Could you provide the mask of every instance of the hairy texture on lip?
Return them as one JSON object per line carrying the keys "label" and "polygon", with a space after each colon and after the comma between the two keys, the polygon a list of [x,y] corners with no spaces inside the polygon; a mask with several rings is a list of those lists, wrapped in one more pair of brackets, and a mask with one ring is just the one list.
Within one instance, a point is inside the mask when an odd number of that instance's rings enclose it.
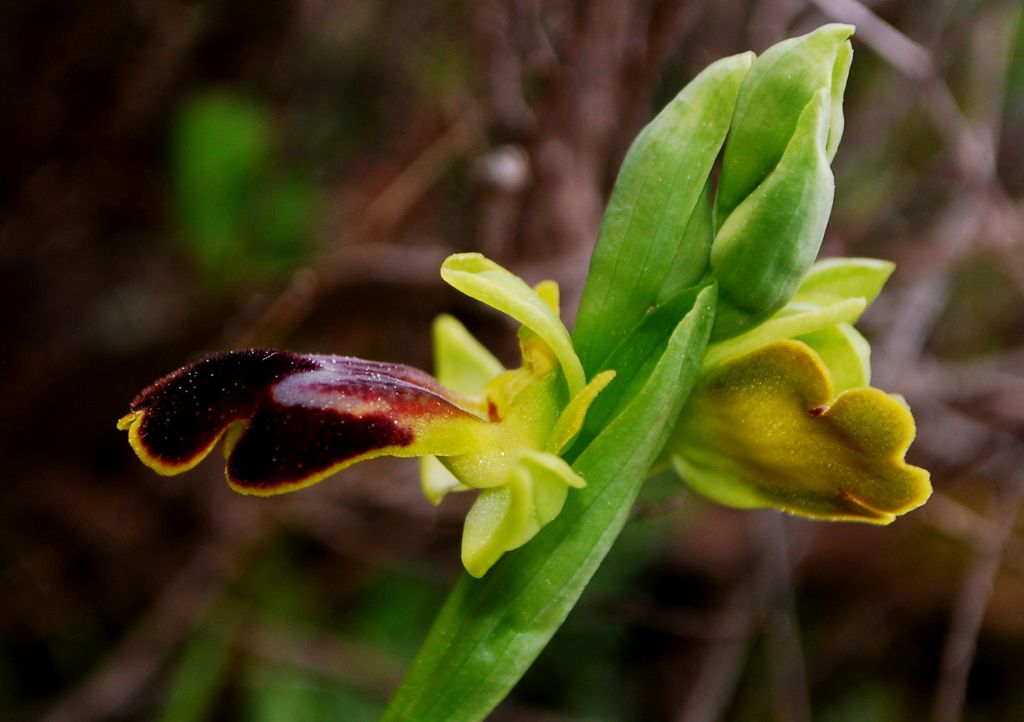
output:
{"label": "hairy texture on lip", "polygon": [[798,341],[776,341],[746,355],[727,361],[709,374],[688,401],[672,444],[675,466],[692,487],[714,500],[740,507],[773,506],[794,514],[815,518],[884,524],[924,503],[932,491],[927,471],[907,464],[904,457],[916,433],[912,416],[902,401],[870,386],[852,389],[836,395],[829,372],[812,348]]}
{"label": "hairy texture on lip", "polygon": [[187,470],[203,459],[226,431],[227,479],[235,489],[244,493],[273,494],[309,485],[356,461],[384,454],[405,456],[421,452],[419,442],[426,443],[438,454],[461,452],[462,442],[454,431],[482,420],[427,374],[411,367],[326,355],[309,355],[263,350],[249,350],[213,356],[176,371],[148,387],[133,400],[130,413],[119,422],[140,458],[160,474],[176,474]]}
{"label": "hairy texture on lip", "polygon": [[276,405],[260,408],[231,452],[227,466],[227,477],[233,487],[255,493],[266,493],[300,483],[338,464],[382,448],[410,446],[414,439],[413,431],[380,413],[361,416],[305,407],[281,407]]}
{"label": "hairy texture on lip", "polygon": [[122,419],[122,423],[133,415],[137,418],[137,438],[151,457],[167,468],[157,470],[169,472],[176,467],[188,468],[206,453],[231,423],[249,417],[267,398],[272,385],[288,374],[316,369],[317,365],[313,359],[295,354],[255,350],[213,356],[178,370],[156,381],[137,395],[130,405],[132,414]]}

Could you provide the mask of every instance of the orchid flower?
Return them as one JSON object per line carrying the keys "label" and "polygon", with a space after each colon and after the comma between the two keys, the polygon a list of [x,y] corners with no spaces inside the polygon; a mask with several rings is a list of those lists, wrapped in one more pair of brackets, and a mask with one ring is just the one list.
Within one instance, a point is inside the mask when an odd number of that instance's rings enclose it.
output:
{"label": "orchid flower", "polygon": [[785,307],[763,323],[738,336],[710,345],[704,358],[700,380],[688,400],[666,449],[673,465],[690,487],[719,503],[745,508],[768,506],[811,518],[884,524],[926,502],[931,491],[928,472],[903,461],[915,433],[914,420],[903,398],[870,387],[870,344],[852,325],[880,291],[894,267],[891,263],[870,259],[831,259],[815,264]]}
{"label": "orchid flower", "polygon": [[223,437],[228,485],[240,493],[266,496],[302,489],[358,462],[380,456],[427,456],[423,469],[424,492],[435,503],[453,488],[481,490],[466,519],[462,553],[464,565],[472,575],[482,576],[503,553],[522,545],[559,514],[570,488],[587,484],[559,455],[578,433],[589,405],[615,374],[607,370],[588,383],[559,316],[557,285],[547,281],[534,288],[478,253],[449,256],[441,268],[442,277],[457,289],[504,312],[523,324],[518,333],[523,365],[508,372],[451,317],[442,317],[434,326],[441,383],[423,371],[407,366],[344,357],[265,350],[237,351],[210,357],[163,377],[140,393],[119,423],[140,459],[157,472],[168,476],[192,469]]}
{"label": "orchid flower", "polygon": [[916,427],[903,399],[870,387],[870,346],[853,325],[884,286],[893,264],[865,258],[816,262],[835,194],[831,163],[844,130],[842,99],[852,58],[852,26],[833,23],[765,50],[721,59],[694,77],[638,136],[623,161],[595,246],[572,337],[560,319],[557,285],[546,281],[533,288],[480,254],[457,254],[444,261],[440,274],[449,285],[519,321],[520,366],[507,371],[454,317],[441,316],[433,327],[437,378],[407,366],[340,357],[273,351],[241,351],[207,358],[159,380],[139,394],[119,424],[142,460],[161,474],[177,474],[197,464],[223,436],[228,483],[241,493],[267,495],[303,488],[360,461],[378,456],[421,457],[421,488],[431,504],[458,490],[477,493],[463,528],[462,560],[470,575],[481,578],[505,553],[537,538],[481,581],[464,580],[457,584],[381,722],[415,719],[475,720],[484,718],[518,679],[564,619],[619,533],[651,467],[670,463],[688,485],[713,500],[739,507],[770,507],[817,519],[886,523],[925,502],[931,490],[928,473],[904,461]]}

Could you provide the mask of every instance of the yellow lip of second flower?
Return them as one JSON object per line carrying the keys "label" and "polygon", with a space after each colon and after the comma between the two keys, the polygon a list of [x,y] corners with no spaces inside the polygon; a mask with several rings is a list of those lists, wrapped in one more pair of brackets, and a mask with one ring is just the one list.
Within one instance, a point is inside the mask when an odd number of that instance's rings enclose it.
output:
{"label": "yellow lip of second flower", "polygon": [[835,396],[830,373],[812,348],[799,341],[779,340],[725,363],[710,373],[689,399],[670,445],[674,465],[687,482],[703,495],[729,505],[743,507],[772,506],[797,515],[826,520],[859,521],[884,525],[924,503],[932,491],[927,471],[907,464],[903,458],[916,433],[913,419],[903,400],[870,387],[852,389]]}

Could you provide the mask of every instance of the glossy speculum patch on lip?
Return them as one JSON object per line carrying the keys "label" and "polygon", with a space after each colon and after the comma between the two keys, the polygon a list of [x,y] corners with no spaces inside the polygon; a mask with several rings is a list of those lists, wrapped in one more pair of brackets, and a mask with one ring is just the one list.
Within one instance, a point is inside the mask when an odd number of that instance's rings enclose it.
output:
{"label": "glossy speculum patch on lip", "polygon": [[305,486],[350,463],[389,450],[390,454],[414,444],[422,427],[438,420],[475,420],[477,416],[449,398],[450,394],[429,375],[410,367],[328,355],[308,355],[268,350],[250,350],[215,355],[183,368],[155,382],[133,400],[130,413],[119,421],[120,428],[129,430],[132,444],[145,462],[161,474],[176,474],[197,464],[226,432],[227,474],[230,484],[241,492],[271,494]]}

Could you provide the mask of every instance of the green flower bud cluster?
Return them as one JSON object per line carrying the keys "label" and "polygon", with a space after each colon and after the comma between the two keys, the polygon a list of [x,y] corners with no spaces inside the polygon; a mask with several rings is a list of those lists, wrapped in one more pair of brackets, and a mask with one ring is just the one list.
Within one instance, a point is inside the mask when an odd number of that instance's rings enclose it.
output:
{"label": "green flower bud cluster", "polygon": [[[742,507],[771,506],[812,518],[886,523],[925,502],[931,490],[927,471],[907,465],[903,458],[914,435],[914,421],[903,400],[870,387],[870,346],[852,325],[883,287],[893,265],[870,259],[835,259],[815,264],[833,203],[834,181],[830,166],[843,132],[842,100],[852,59],[851,25],[832,24],[769,48],[758,58],[749,52],[715,62],[683,89],[638,137],[626,157],[607,210],[578,315],[574,343],[588,375],[613,367],[618,375],[587,416],[583,436],[598,432],[645,377],[644,357],[656,358],[661,340],[705,288],[716,291],[713,331],[702,356],[699,378],[676,422],[662,457],[693,489],[719,502]],[[713,166],[721,158],[717,187],[712,186]]]}

